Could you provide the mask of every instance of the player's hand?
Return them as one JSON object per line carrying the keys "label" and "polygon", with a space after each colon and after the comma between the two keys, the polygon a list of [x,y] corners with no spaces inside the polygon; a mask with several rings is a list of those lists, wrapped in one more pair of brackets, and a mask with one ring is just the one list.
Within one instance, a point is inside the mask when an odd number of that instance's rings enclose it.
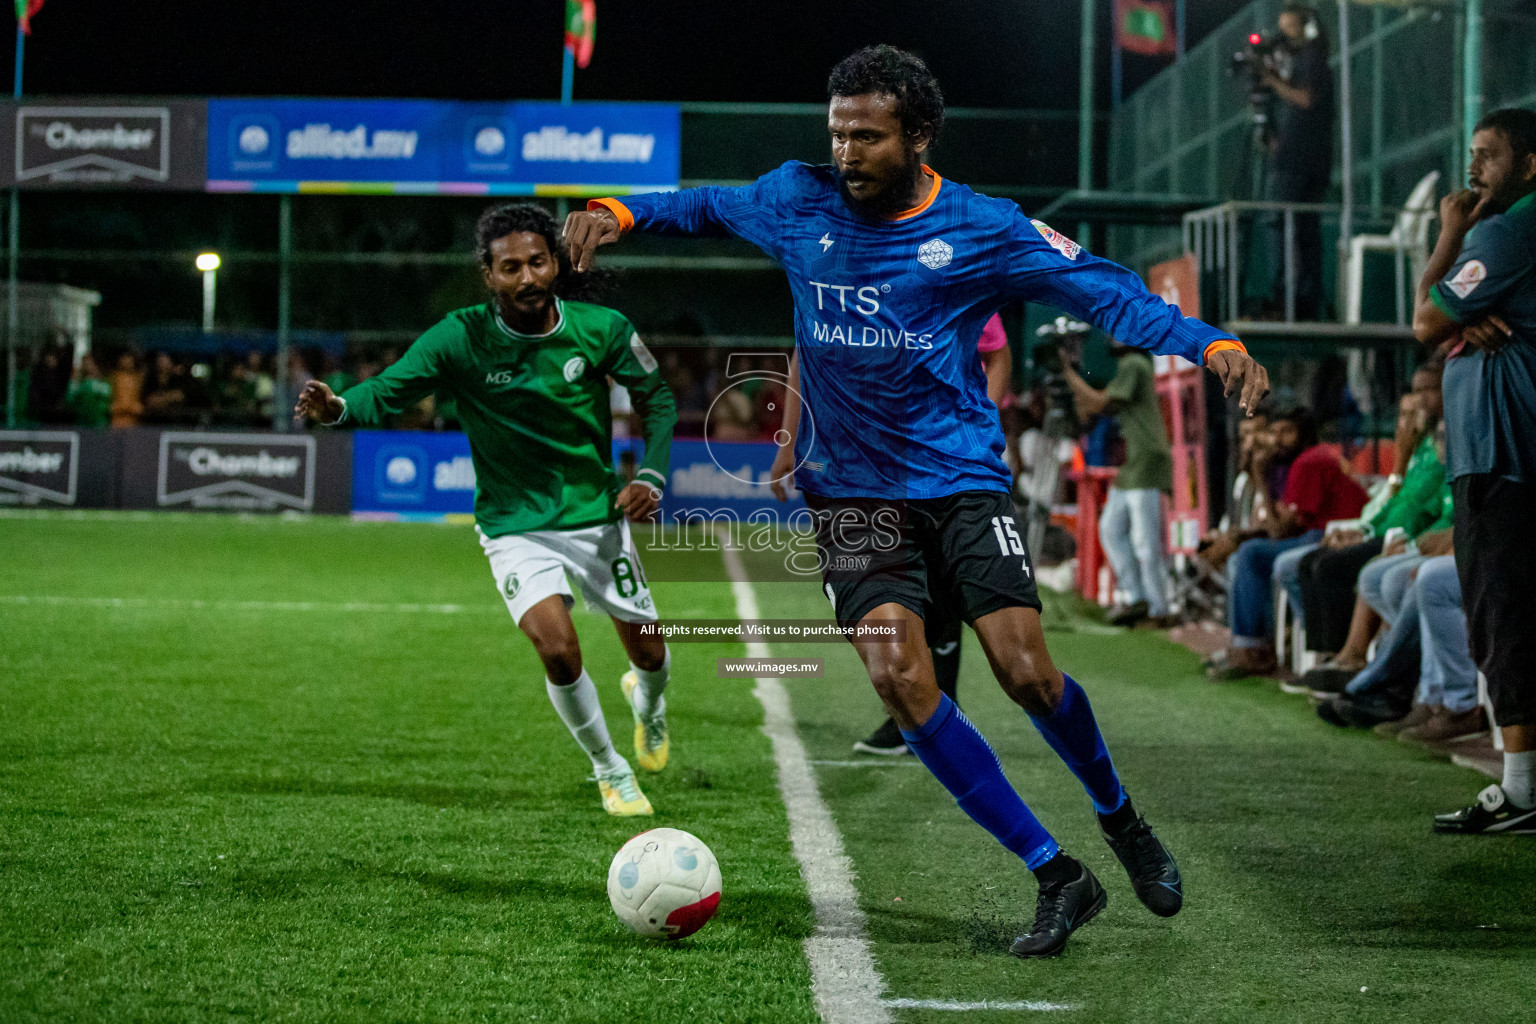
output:
{"label": "player's hand", "polygon": [[650,485],[636,480],[624,487],[620,492],[615,502],[615,508],[622,509],[627,518],[633,522],[648,522],[653,519],[660,503],[661,491]]}
{"label": "player's hand", "polygon": [[792,476],[794,468],[794,444],[786,444],[779,447],[770,470],[770,489],[779,502],[788,502],[788,487],[792,484]]}
{"label": "player's hand", "polygon": [[1464,236],[1487,212],[1492,193],[1486,190],[1481,196],[1477,190],[1464,189],[1449,193],[1440,200],[1439,209],[1443,232]]}
{"label": "player's hand", "polygon": [[598,247],[618,241],[623,232],[617,217],[609,210],[602,208],[592,211],[573,211],[568,215],[564,229],[564,238],[573,268],[576,272],[585,272],[589,267]]}
{"label": "player's hand", "polygon": [[1245,352],[1234,349],[1226,349],[1217,352],[1209,358],[1207,365],[1222,381],[1225,396],[1231,396],[1237,389],[1240,393],[1240,406],[1251,417],[1259,403],[1269,392],[1269,377],[1266,369]]}
{"label": "player's hand", "polygon": [[[1507,344],[1512,335],[1511,329],[1503,319],[1491,313],[1488,317],[1464,328],[1461,333],[1462,339],[1475,348],[1491,354],[1500,350]],[[1420,410],[1426,414],[1428,410]]]}
{"label": "player's hand", "polygon": [[322,423],[334,423],[342,414],[345,407],[328,386],[322,382],[310,380],[306,384],[298,397],[294,411],[295,419],[312,419]]}

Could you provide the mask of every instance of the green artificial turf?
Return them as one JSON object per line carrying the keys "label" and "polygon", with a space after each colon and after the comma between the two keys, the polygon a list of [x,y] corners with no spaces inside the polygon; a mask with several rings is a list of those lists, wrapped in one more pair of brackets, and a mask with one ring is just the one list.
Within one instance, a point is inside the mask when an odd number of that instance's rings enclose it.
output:
{"label": "green artificial turf", "polygon": [[[1433,836],[1430,816],[1470,802],[1488,779],[1395,742],[1322,724],[1304,698],[1288,696],[1266,681],[1213,685],[1202,678],[1196,657],[1155,634],[1116,632],[1070,613],[1070,602],[1056,598],[1047,607],[1048,640],[1057,663],[1085,685],[1127,789],[1181,863],[1188,902],[1176,919],[1157,919],[1138,904],[1127,878],[1100,837],[1083,789],[991,678],[975,636],[967,630],[960,687],[961,704],[994,746],[1015,786],[1070,853],[1086,861],[1109,890],[1109,907],[1053,961],[1019,961],[1006,954],[1006,944],[1032,921],[1035,884],[1018,862],[965,817],[937,783],[909,759],[884,767],[819,766],[822,792],[836,816],[854,865],[879,968],[893,997],[958,1001],[1043,1001],[1077,1008],[1045,1017],[1088,1021],[1530,1021],[1536,1017],[1536,839]],[[882,712],[850,648],[827,648],[828,679],[789,681],[801,733],[814,760],[851,761],[850,744],[880,722]],[[812,585],[768,584],[758,597],[789,614],[812,614],[825,603]],[[1017,1013],[906,1010],[903,1021],[1021,1020]],[[811,653],[808,644],[775,652]]]}
{"label": "green artificial turf", "polygon": [[[653,820],[604,816],[588,763],[551,710],[533,651],[513,628],[470,528],[186,515],[0,517],[0,1021],[677,1021],[816,1020],[801,942],[813,926],[749,681],[716,681],[714,659],[735,649],[693,646],[676,650],[669,706],[677,740],[668,771],[643,783],[659,811]],[[627,837],[655,823],[694,830],[723,865],[724,897],[718,917],[694,938],[668,946],[632,936],[610,911],[604,889],[608,861]],[[609,624],[578,606],[577,624],[620,751],[630,754],[630,719],[616,684],[626,663]],[[727,585],[657,584],[657,601],[669,614],[727,618],[734,611]],[[456,615],[342,607],[338,604],[456,603]],[[230,603],[309,602],[325,607],[275,609]],[[69,599],[17,604],[15,597]]]}
{"label": "green artificial turf", "polygon": [[[663,947],[630,937],[608,910],[602,884],[609,857],[639,826],[603,816],[583,758],[549,708],[533,653],[511,626],[468,528],[192,515],[3,515],[0,534],[0,1021],[382,1020],[387,1021],[815,1021],[802,941],[813,929],[749,680],[716,680],[715,659],[740,647],[674,644],[673,766],[645,784],[663,823],[696,831],[720,856],[726,889],[720,916],[690,941]],[[1005,946],[1032,919],[1034,883],[1020,865],[968,820],[916,762],[815,768],[850,855],[888,997],[969,1002],[1043,1001],[1076,1008],[1065,1012],[896,1010],[900,1021],[1526,1021],[1536,993],[1536,842],[1431,836],[1428,815],[1466,803],[1487,780],[1401,745],[1333,729],[1266,683],[1206,684],[1193,656],[1152,634],[1114,632],[1054,600],[1046,612],[1053,652],[1087,688],[1129,788],[1185,869],[1188,908],[1169,922],[1143,911],[1100,838],[1081,788],[991,681],[968,634],[960,698],[1044,823],[1107,884],[1111,905],[1054,961],[1016,961]],[[778,644],[775,654],[827,658],[826,679],[788,681],[801,733],[816,762],[844,762],[881,713],[850,647]],[[735,609],[714,553],[652,553],[645,561],[665,618],[731,618]],[[578,628],[621,750],[628,751],[627,712],[616,690],[623,655],[605,622],[578,608]],[[816,582],[756,586],[763,616],[822,619],[828,610]],[[399,603],[457,606],[455,614],[386,608]]]}

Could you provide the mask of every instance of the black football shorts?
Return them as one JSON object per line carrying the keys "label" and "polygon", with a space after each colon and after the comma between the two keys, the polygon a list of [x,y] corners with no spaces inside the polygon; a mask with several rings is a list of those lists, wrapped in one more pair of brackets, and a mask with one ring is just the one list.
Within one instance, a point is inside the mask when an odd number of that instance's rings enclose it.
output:
{"label": "black football shorts", "polygon": [[931,644],[955,633],[961,620],[970,625],[978,618],[1005,607],[1041,608],[1032,565],[1007,495],[1001,492],[967,491],[939,498],[903,500],[860,498],[825,498],[806,491],[806,500],[816,519],[816,535],[825,591],[839,623],[851,627],[880,605],[895,602],[924,618]]}

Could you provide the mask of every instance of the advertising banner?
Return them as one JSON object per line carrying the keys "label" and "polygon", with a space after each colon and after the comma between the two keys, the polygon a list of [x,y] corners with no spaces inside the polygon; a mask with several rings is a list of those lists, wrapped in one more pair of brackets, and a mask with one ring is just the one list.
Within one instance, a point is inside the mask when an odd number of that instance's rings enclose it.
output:
{"label": "advertising banner", "polygon": [[206,103],[193,101],[85,100],[72,98],[67,101],[31,100],[19,103],[9,100],[0,116],[0,174],[0,187],[146,189],[202,191],[206,180]]}
{"label": "advertising banner", "polygon": [[76,504],[80,463],[80,437],[75,431],[0,431],[0,505],[55,505],[72,506]]}
{"label": "advertising banner", "polygon": [[476,482],[467,438],[460,432],[373,431],[361,430],[353,432],[353,512],[365,518],[440,518],[448,514],[472,514]]}
{"label": "advertising banner", "polygon": [[695,440],[678,440],[672,445],[669,483],[664,495],[662,513],[669,526],[703,514],[718,518],[724,514],[745,524],[755,512],[770,513],[784,523],[794,512],[807,507],[799,491],[790,490],[790,502],[781,503],[775,498],[769,485],[771,467],[779,446],[768,442],[726,442]]}
{"label": "advertising banner", "polygon": [[487,103],[306,99],[256,100],[211,100],[208,105],[207,189],[222,192],[348,193],[531,195],[599,195],[675,189],[680,167],[680,113],[676,105],[639,103]]}
{"label": "advertising banner", "polygon": [[[475,476],[467,439],[458,432],[355,431],[353,437],[353,512],[363,517],[400,519],[423,518],[437,519],[449,514],[473,514]],[[755,512],[769,510],[784,523],[793,512],[806,506],[797,491],[785,505],[776,501],[768,485],[769,471],[778,448],[771,443],[676,440],[672,447],[670,479],[662,500],[661,519],[666,526],[731,517],[745,524]],[[639,459],[644,447],[637,439],[621,439],[614,442],[614,462],[623,472],[626,462]]]}
{"label": "advertising banner", "polygon": [[315,438],[306,436],[166,432],[160,434],[156,502],[157,506],[269,511],[284,507],[308,512],[314,508],[315,462]]}

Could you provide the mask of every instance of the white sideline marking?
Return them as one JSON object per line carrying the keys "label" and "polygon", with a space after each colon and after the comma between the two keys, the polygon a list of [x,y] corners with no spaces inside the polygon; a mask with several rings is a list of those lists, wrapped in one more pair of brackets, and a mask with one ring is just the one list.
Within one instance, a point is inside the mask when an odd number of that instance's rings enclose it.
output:
{"label": "white sideline marking", "polygon": [[940,1000],[926,1000],[903,998],[895,998],[882,1000],[884,1006],[895,1009],[924,1009],[946,1011],[1060,1011],[1076,1009],[1076,1006],[1069,1004],[1057,1004],[1040,1001],[991,1001],[967,1002]]}
{"label": "white sideline marking", "polygon": [[[805,940],[805,950],[812,973],[813,998],[825,1024],[891,1024],[890,1003],[881,1000],[884,983],[875,965],[865,933],[865,921],[852,880],[854,874],[832,815],[822,799],[804,747],[796,730],[787,692],[778,679],[757,677],[754,693],[766,712],[763,731],[771,740],[778,773],[779,788],[786,807],[792,848],[801,870],[817,920],[816,933]],[[732,586],[738,618],[759,618],[755,594],[736,551],[722,543],[722,559]],[[747,657],[770,658],[768,645],[754,641],[747,643]]]}
{"label": "white sideline marking", "polygon": [[428,614],[497,614],[503,612],[501,607],[449,604],[337,602],[203,600],[197,599],[63,596],[0,595],[0,604],[59,606],[78,606],[108,608],[147,608],[162,607],[200,610]]}

